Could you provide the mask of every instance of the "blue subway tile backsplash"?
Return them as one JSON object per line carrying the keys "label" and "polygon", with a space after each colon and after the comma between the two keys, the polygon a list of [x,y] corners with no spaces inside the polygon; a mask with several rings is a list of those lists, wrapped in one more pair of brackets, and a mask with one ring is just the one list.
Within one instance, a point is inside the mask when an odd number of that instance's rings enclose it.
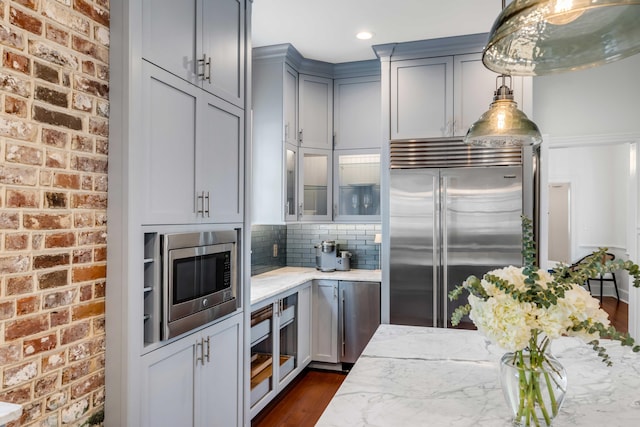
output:
{"label": "blue subway tile backsplash", "polygon": [[[381,224],[349,224],[327,223],[318,224],[306,223],[296,223],[285,225],[260,225],[252,227],[252,249],[251,270],[253,275],[262,273],[286,266],[315,267],[316,246],[324,240],[335,240],[339,251],[348,251],[352,254],[350,265],[352,269],[377,269],[379,265],[380,245],[374,243],[375,235],[381,232]],[[278,243],[278,255],[273,257],[273,244]]]}

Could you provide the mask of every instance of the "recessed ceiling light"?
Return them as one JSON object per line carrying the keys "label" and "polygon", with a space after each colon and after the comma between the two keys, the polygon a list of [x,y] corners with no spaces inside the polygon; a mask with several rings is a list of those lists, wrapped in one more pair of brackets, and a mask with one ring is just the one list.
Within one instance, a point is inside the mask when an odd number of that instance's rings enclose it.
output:
{"label": "recessed ceiling light", "polygon": [[358,39],[363,40],[367,40],[372,38],[374,34],[368,31],[362,31],[358,33],[357,32],[356,36]]}

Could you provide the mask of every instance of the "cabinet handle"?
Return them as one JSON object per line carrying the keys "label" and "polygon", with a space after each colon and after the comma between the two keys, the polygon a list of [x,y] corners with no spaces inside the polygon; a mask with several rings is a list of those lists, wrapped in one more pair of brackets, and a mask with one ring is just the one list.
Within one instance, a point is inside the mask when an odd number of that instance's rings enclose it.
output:
{"label": "cabinet handle", "polygon": [[202,64],[203,70],[202,68],[202,73],[198,73],[198,77],[202,77],[202,80],[207,80],[210,84],[211,82],[211,58],[210,56],[207,60],[207,55],[203,53],[203,58],[198,60],[198,64]]}
{"label": "cabinet handle", "polygon": [[197,215],[201,215],[204,216],[205,210],[205,192],[203,191],[198,193],[197,192],[196,198],[197,196]]}
{"label": "cabinet handle", "polygon": [[[199,343],[198,341],[196,344],[196,366],[200,361],[201,365],[204,365],[204,356],[203,343],[201,339]],[[198,347],[200,348],[200,353],[199,351],[200,356],[198,356]]]}
{"label": "cabinet handle", "polygon": [[300,129],[298,135],[298,141],[301,145],[303,142],[303,129]]}
{"label": "cabinet handle", "polygon": [[[210,362],[210,337],[207,337],[206,340],[202,339],[204,340],[202,341],[206,341],[206,360],[208,362]],[[203,365],[204,363],[204,358],[205,356],[203,356]],[[204,344],[203,346],[203,351],[204,349]]]}

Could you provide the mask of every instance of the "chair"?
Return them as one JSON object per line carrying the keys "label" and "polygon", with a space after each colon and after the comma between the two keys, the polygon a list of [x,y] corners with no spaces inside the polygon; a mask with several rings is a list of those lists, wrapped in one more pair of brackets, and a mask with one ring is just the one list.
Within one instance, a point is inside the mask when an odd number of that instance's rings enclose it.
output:
{"label": "chair", "polygon": [[[610,272],[611,277],[604,277],[603,274],[599,274],[598,277],[592,278],[588,278],[585,283],[591,293],[591,288],[590,283],[592,280],[600,282],[600,300],[602,303],[603,293],[603,285],[605,281],[613,282],[617,300],[620,301],[615,272]],[[572,264],[570,268],[573,270],[577,268],[579,264],[584,262],[593,255],[591,254],[582,258],[576,262]],[[615,255],[611,253],[605,253],[601,262],[604,263],[615,259]]]}

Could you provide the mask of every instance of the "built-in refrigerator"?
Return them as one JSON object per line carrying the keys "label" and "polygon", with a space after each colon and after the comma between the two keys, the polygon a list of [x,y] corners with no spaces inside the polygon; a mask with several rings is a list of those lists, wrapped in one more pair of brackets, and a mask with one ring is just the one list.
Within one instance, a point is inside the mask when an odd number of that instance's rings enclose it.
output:
{"label": "built-in refrigerator", "polygon": [[448,292],[461,283],[470,275],[482,276],[487,271],[505,266],[522,264],[521,243],[522,238],[521,219],[531,186],[523,185],[523,173],[528,179],[533,175],[529,168],[523,168],[522,150],[511,148],[505,150],[471,148],[459,142],[441,141],[437,143],[428,141],[418,144],[412,141],[392,143],[391,153],[389,222],[390,238],[390,323],[399,324],[443,327],[450,326],[451,315],[456,306],[466,302],[466,298],[451,302],[448,298]]}

